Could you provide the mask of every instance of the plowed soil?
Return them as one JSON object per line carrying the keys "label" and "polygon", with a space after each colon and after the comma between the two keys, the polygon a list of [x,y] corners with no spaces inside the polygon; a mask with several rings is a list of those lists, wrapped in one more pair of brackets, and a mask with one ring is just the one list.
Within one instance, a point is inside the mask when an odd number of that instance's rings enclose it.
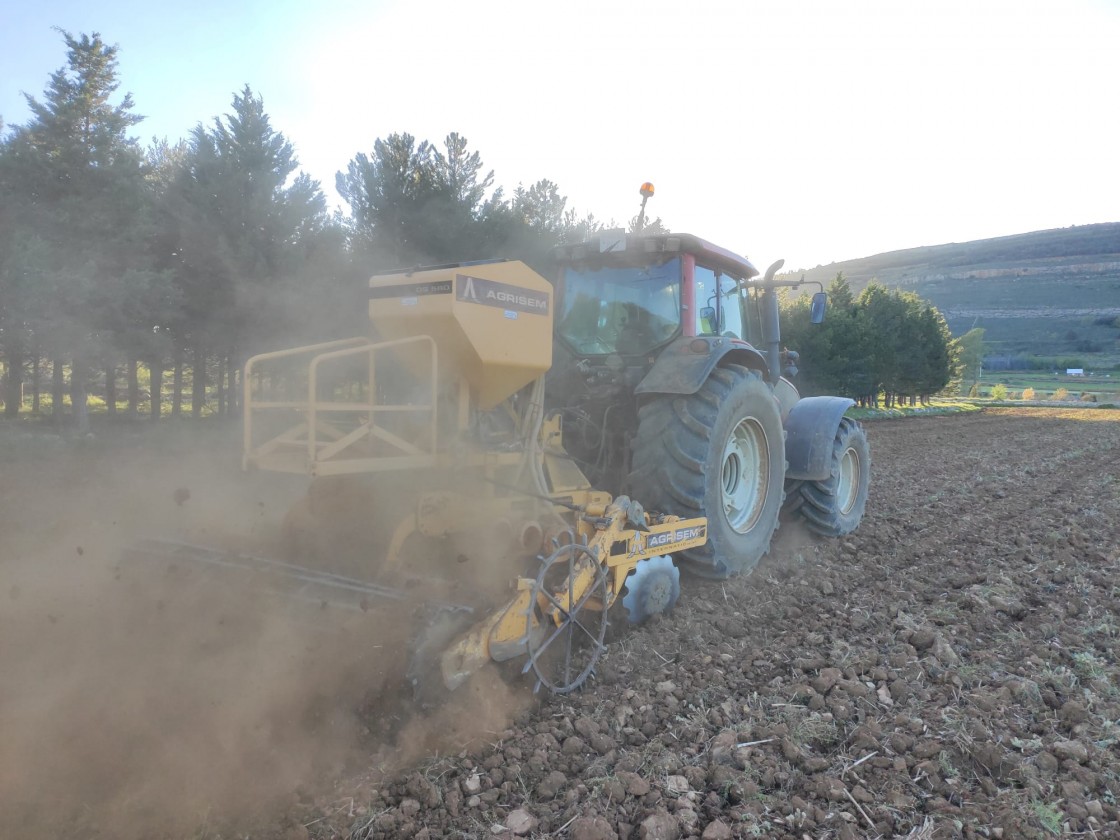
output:
{"label": "plowed soil", "polygon": [[[378,720],[386,711],[372,704],[353,709],[354,692],[344,692],[330,715],[354,714],[362,726],[345,730],[355,746],[339,764],[297,763],[272,792],[222,798],[224,810],[162,832],[163,836],[318,838],[470,837],[663,838],[787,837],[791,838],[1120,836],[1120,413],[1101,410],[993,409],[980,414],[867,423],[873,461],[872,496],[860,531],[836,542],[814,540],[792,523],[783,524],[771,554],[752,575],[715,585],[687,578],[674,612],[618,634],[584,691],[564,697],[533,697],[528,686],[487,670],[433,715]],[[74,803],[76,792],[59,788],[35,807]],[[119,836],[88,817],[80,836]],[[14,790],[17,771],[0,760],[0,783]],[[208,767],[217,774],[228,757],[215,748]],[[354,652],[345,648],[315,651],[315,660]],[[139,815],[130,799],[114,812]]]}

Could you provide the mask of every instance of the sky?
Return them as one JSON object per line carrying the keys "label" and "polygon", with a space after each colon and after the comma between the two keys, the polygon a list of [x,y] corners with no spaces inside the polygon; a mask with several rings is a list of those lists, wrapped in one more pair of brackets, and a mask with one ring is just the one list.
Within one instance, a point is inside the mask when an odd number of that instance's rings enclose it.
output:
{"label": "sky", "polygon": [[899,249],[1120,219],[1120,0],[688,0],[572,0],[550,5],[514,0],[317,0],[211,0],[159,5],[133,0],[0,0],[0,116],[8,126],[30,119],[23,93],[41,98],[51,73],[65,65],[65,45],[55,26],[76,35],[96,32],[119,49],[120,93],[132,92],[140,140],[185,138],[193,127],[229,113],[234,93],[248,83],[262,98],[273,125],[294,145],[301,165],[339,206],[334,175],[380,138],[399,131],[439,143],[452,130],[465,136],[506,191],[548,177],[577,211],[623,224],[637,212],[642,181],[657,186],[647,211],[675,231],[696,234],[766,265],[778,258],[802,268]]}

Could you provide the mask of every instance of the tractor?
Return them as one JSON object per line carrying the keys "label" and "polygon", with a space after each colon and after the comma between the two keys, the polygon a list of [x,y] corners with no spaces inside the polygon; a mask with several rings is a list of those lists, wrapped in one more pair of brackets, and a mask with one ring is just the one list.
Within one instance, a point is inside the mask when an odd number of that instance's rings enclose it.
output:
{"label": "tractor", "polygon": [[[244,467],[311,476],[310,491],[286,519],[286,544],[316,543],[334,558],[356,550],[358,565],[346,574],[245,556],[234,562],[314,588],[314,600],[330,589],[360,602],[362,610],[378,600],[417,602],[420,647],[437,657],[442,685],[454,689],[487,662],[521,662],[542,687],[564,694],[583,685],[602,651],[610,614],[636,623],[671,608],[679,595],[680,569],[714,580],[751,571],[768,550],[780,518],[799,518],[816,534],[840,537],[859,526],[867,498],[871,457],[862,427],[844,416],[853,401],[837,397],[800,398],[792,382],[798,355],[780,346],[778,290],[801,282],[777,276],[781,260],[761,274],[749,260],[690,234],[606,232],[553,252],[553,281],[519,261],[500,260],[421,267],[374,275],[369,282],[370,335],[258,355],[244,366]],[[812,297],[811,320],[823,320],[826,300],[823,290]],[[195,549],[177,545],[178,557]]]}
{"label": "tractor", "polygon": [[[688,570],[701,577],[719,579],[751,570],[767,551],[782,512],[798,516],[817,534],[836,537],[852,532],[861,521],[868,492],[870,458],[865,434],[858,424],[843,416],[854,401],[836,396],[801,398],[792,383],[798,355],[781,347],[777,288],[799,286],[800,280],[775,278],[783,263],[779,260],[762,276],[749,260],[688,234],[616,235],[558,250],[556,361],[549,375],[548,406],[564,418],[565,448],[598,487],[638,498],[653,509],[708,518],[708,542],[677,557]],[[821,322],[827,300],[822,290],[813,297],[812,319]]]}

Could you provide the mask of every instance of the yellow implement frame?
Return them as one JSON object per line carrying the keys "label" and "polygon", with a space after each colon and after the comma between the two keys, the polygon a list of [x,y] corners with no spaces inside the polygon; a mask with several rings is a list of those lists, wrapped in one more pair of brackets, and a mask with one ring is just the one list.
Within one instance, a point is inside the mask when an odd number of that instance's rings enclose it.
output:
{"label": "yellow implement frame", "polygon": [[[421,335],[377,343],[360,337],[259,354],[249,359],[244,369],[244,428],[243,467],[324,476],[437,466],[437,428],[438,349],[431,336]],[[429,376],[425,389],[425,403],[379,403],[375,374],[378,354],[401,348],[427,350]],[[323,386],[329,384],[328,368],[335,364],[364,356],[368,369],[364,400],[342,400],[322,396]],[[260,398],[253,388],[263,391],[264,380],[284,367],[306,362],[307,399],[283,400]],[[384,427],[379,419],[385,414],[416,413],[421,419],[411,441]],[[266,413],[293,418],[295,422],[260,443],[256,441]]]}
{"label": "yellow implement frame", "polygon": [[[622,594],[627,579],[643,561],[701,546],[707,541],[707,520],[647,514],[638,503],[593,489],[577,465],[564,453],[560,418],[534,415],[544,383],[539,380],[527,405],[512,416],[529,436],[524,447],[491,450],[459,445],[470,424],[475,396],[469,379],[451,360],[445,370],[440,369],[440,343],[426,333],[377,342],[360,337],[261,354],[250,358],[244,369],[244,467],[318,476],[432,469],[451,470],[444,476],[463,476],[462,467],[473,468],[484,482],[474,492],[452,487],[420,493],[412,513],[397,522],[379,579],[390,583],[410,573],[403,546],[413,534],[442,538],[504,521],[522,528],[522,549],[531,554],[529,544],[566,528],[552,555],[542,558],[538,577],[516,577],[511,600],[457,639],[440,659],[446,687],[454,688],[485,663],[525,656],[544,686],[564,694],[584,681],[602,649],[608,610]],[[378,399],[380,394],[402,393],[399,387],[378,388],[378,355],[389,351],[397,362],[406,356],[411,379],[403,402]],[[499,478],[533,463],[539,471],[534,490],[518,489]],[[548,676],[542,661],[566,631],[563,671]],[[590,644],[585,667],[571,671],[572,650],[578,644]],[[664,564],[639,569],[650,574],[665,574]],[[290,399],[291,388],[305,393]]]}
{"label": "yellow implement frame", "polygon": [[[539,578],[518,578],[515,583],[516,595],[503,607],[460,636],[442,655],[441,668],[445,684],[453,690],[488,660],[504,661],[528,654],[533,665],[535,645],[547,644],[547,638],[580,612],[603,613],[602,622],[605,627],[605,613],[620,596],[625,582],[640,561],[700,546],[706,542],[707,519],[701,518],[684,520],[671,516],[659,517],[655,523],[639,508],[635,517],[629,498],[620,496],[604,508],[591,508],[577,518],[574,547],[559,545],[552,558],[546,558]],[[556,557],[567,557],[568,569],[557,587],[546,582],[547,565]],[[550,689],[562,692],[566,687],[549,684]]]}

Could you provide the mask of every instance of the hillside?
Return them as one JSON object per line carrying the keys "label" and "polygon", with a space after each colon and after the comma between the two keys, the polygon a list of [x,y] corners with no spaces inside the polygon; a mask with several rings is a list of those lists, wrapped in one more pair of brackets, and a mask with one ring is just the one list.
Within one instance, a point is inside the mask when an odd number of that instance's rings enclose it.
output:
{"label": "hillside", "polygon": [[955,336],[975,326],[983,327],[992,352],[1071,356],[1099,353],[1111,358],[1120,355],[1120,250],[1120,223],[1103,223],[967,242],[920,247],[840,262],[803,271],[806,278],[828,284],[841,271],[857,293],[873,278],[885,285],[915,292],[934,303],[944,314]]}

